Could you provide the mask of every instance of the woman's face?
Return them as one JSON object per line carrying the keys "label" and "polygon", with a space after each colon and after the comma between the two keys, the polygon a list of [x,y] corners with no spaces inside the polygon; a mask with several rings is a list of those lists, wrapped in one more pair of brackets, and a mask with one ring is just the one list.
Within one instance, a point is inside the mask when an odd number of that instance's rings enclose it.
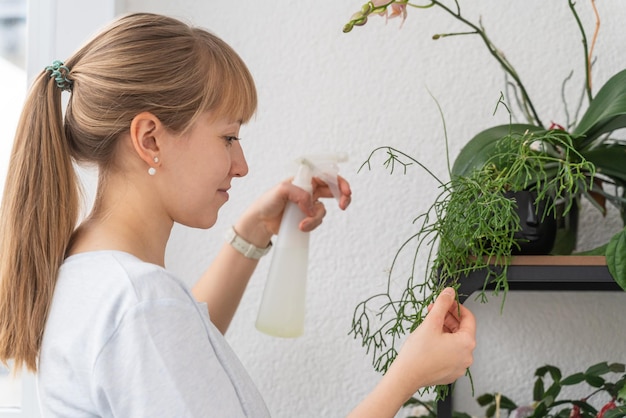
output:
{"label": "woman's face", "polygon": [[160,194],[165,211],[173,221],[188,226],[198,228],[209,228],[216,222],[218,210],[228,199],[232,178],[246,176],[248,168],[238,137],[241,124],[236,120],[223,117],[215,117],[211,112],[204,112],[185,135],[168,134],[166,141],[162,142],[159,167],[155,176],[161,190]]}

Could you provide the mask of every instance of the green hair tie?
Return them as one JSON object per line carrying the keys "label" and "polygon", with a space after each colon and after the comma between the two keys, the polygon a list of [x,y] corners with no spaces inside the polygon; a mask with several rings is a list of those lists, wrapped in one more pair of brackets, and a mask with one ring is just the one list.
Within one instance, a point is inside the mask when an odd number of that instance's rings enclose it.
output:
{"label": "green hair tie", "polygon": [[69,80],[67,77],[70,71],[64,64],[62,61],[54,60],[51,66],[48,66],[44,69],[51,72],[50,77],[54,79],[57,86],[63,91],[71,91],[72,85],[72,80]]}

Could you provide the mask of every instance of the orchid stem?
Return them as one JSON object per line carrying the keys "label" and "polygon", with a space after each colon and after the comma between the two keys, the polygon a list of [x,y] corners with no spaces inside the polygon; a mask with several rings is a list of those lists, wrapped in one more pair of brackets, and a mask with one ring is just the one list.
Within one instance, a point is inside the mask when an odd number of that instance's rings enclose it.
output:
{"label": "orchid stem", "polygon": [[544,126],[540,119],[528,94],[526,89],[517,73],[511,63],[499,53],[497,49],[485,33],[483,28],[481,28],[463,17],[460,12],[456,13],[437,0],[432,0],[432,4],[438,6],[461,22],[474,29],[474,32],[468,32],[477,34],[480,36],[490,53],[500,64],[505,71],[513,78],[521,93],[523,98],[523,102],[528,106],[529,110],[532,114],[532,118],[538,126]]}
{"label": "orchid stem", "polygon": [[585,64],[586,78],[585,88],[589,102],[591,102],[593,98],[591,88],[591,62],[590,55],[588,51],[588,47],[586,35],[583,27],[577,12],[575,8],[575,2],[572,0],[568,0],[569,6],[576,21],[582,37],[581,42],[582,42],[585,60]]}

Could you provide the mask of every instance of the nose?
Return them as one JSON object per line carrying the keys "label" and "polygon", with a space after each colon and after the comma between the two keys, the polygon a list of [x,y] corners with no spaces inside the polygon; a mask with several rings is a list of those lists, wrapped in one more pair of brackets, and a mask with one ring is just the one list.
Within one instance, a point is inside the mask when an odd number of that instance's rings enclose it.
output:
{"label": "nose", "polygon": [[535,226],[539,225],[538,212],[537,214],[538,208],[536,208],[531,196],[527,203],[528,207],[527,208],[527,213],[526,224],[530,226]]}
{"label": "nose", "polygon": [[232,150],[231,159],[231,173],[233,177],[242,177],[248,174],[248,167],[240,141],[234,141],[231,150]]}

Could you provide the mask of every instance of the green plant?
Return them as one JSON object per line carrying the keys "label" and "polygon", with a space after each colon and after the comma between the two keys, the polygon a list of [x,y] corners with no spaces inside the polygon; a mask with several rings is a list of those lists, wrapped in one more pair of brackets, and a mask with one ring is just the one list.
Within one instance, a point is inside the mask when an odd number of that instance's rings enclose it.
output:
{"label": "green plant", "polygon": [[[558,367],[551,365],[542,366],[535,371],[532,391],[533,395],[533,403],[529,405],[519,405],[508,396],[501,393],[486,393],[476,398],[477,403],[484,408],[485,417],[545,418],[623,418],[626,414],[626,369],[623,363],[614,363],[602,362],[591,366],[582,372],[577,372],[564,377]],[[413,396],[405,405],[405,409],[416,409],[409,418],[437,418],[436,407],[434,401],[423,401]],[[572,393],[571,388],[587,390],[588,394],[580,398],[574,398],[570,395],[565,396],[565,392]],[[467,413],[454,411],[452,418],[472,418]]]}
{"label": "green plant", "polygon": [[[477,403],[486,408],[485,413],[487,417],[500,416],[500,411],[507,411],[510,417],[514,411],[518,418],[618,418],[626,416],[626,376],[624,364],[603,362],[591,366],[583,372],[579,372],[563,377],[560,369],[552,365],[548,365],[538,368],[535,372],[535,380],[533,388],[533,405],[519,406],[508,397],[499,393],[485,394],[477,398]],[[590,391],[587,395],[579,399],[566,398],[562,390],[574,387],[582,387]],[[598,410],[598,405],[594,406],[591,402],[604,395]],[[611,381],[606,377],[610,374],[617,374],[616,379]]]}
{"label": "green plant", "polygon": [[[385,372],[397,355],[396,344],[408,330],[412,331],[422,322],[428,307],[445,286],[458,287],[460,278],[473,271],[484,270],[492,272],[485,282],[495,283],[495,292],[509,290],[506,279],[507,267],[513,250],[518,244],[514,235],[520,224],[515,202],[502,192],[528,189],[530,182],[541,200],[551,196],[550,202],[556,202],[589,187],[586,174],[593,171],[593,165],[579,157],[564,160],[543,152],[536,152],[537,145],[549,140],[562,148],[564,152],[576,155],[568,136],[559,131],[549,131],[537,136],[532,131],[519,135],[511,130],[499,140],[492,158],[466,176],[453,176],[446,183],[439,179],[424,165],[407,154],[390,147],[382,147],[373,151],[362,167],[370,167],[373,156],[384,151],[387,157],[384,163],[392,172],[400,166],[405,173],[410,165],[419,165],[439,183],[440,191],[428,210],[415,219],[416,230],[398,250],[391,266],[386,290],[361,302],[355,309],[351,333],[362,339],[363,343],[372,354],[375,369]],[[415,258],[423,248],[427,248],[429,268],[424,279],[416,275],[415,262],[403,289],[398,296],[392,286],[396,263],[405,250],[412,249]],[[437,392],[442,398],[447,392],[448,386],[437,386]],[[555,211],[555,204],[551,203],[546,208],[546,217]],[[565,208],[566,212],[574,203],[570,198]],[[503,169],[499,169],[497,162],[507,161]],[[486,300],[485,289],[478,294]],[[495,271],[492,266],[502,267]]]}
{"label": "green plant", "polygon": [[[582,36],[586,79],[583,97],[589,104],[580,120],[568,120],[565,127],[556,125],[545,128],[517,71],[486,34],[482,25],[473,23],[462,16],[458,0],[450,7],[437,0],[429,0],[422,6],[403,1],[376,0],[366,3],[343,28],[345,32],[365,24],[371,15],[382,14],[406,17],[407,6],[423,9],[439,8],[470,28],[468,32],[434,35],[435,40],[457,35],[478,35],[508,77],[507,95],[502,93],[497,105],[507,107],[509,123],[487,128],[468,141],[449,169],[450,181],[442,181],[415,158],[393,147],[379,147],[371,153],[363,166],[370,167],[373,156],[384,151],[386,155],[385,164],[392,172],[400,166],[404,172],[415,163],[435,178],[439,184],[440,192],[428,210],[415,219],[416,229],[396,253],[389,274],[386,290],[363,301],[355,309],[351,333],[372,353],[374,369],[384,372],[397,355],[396,344],[406,332],[414,330],[422,321],[426,308],[445,286],[456,286],[465,274],[494,265],[503,268],[493,271],[485,280],[485,285],[495,282],[495,292],[507,292],[506,269],[512,253],[519,243],[513,235],[521,228],[514,202],[505,193],[529,190],[536,194],[536,203],[547,202],[541,217],[556,216],[556,201],[565,200],[565,213],[583,197],[588,198],[599,210],[605,211],[605,201],[615,205],[626,221],[626,200],[624,196],[626,181],[626,141],[615,136],[615,131],[626,127],[626,70],[616,73],[594,96],[591,87],[591,68],[592,56],[587,45],[587,39],[572,0],[567,2]],[[608,267],[616,282],[626,289],[626,230],[620,230],[599,250],[605,254]],[[394,270],[401,254],[413,249],[413,261],[422,250],[427,252],[429,269],[424,280],[416,275],[415,262],[399,295],[392,288]],[[513,123],[511,119],[513,102],[526,118],[527,123]],[[448,386],[435,387],[439,398],[447,394]],[[479,296],[486,297],[484,289]]]}

